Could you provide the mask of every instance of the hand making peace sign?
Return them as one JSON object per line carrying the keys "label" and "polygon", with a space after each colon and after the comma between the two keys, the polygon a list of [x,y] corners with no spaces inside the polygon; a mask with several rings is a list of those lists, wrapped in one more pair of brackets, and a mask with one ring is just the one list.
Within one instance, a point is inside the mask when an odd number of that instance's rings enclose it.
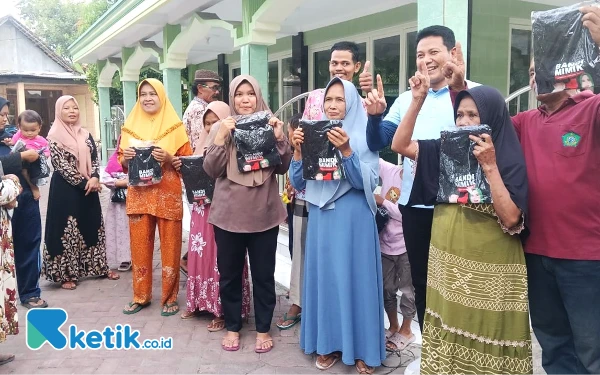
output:
{"label": "hand making peace sign", "polygon": [[365,99],[365,103],[367,106],[367,111],[369,115],[381,115],[386,110],[387,106],[384,94],[384,90],[382,80],[380,75],[378,73],[377,78],[377,88],[370,91]]}
{"label": "hand making peace sign", "polygon": [[465,66],[461,43],[457,41],[455,46],[456,50],[455,55],[452,60],[445,63],[442,69],[442,72],[446,79],[448,85],[452,90],[459,91],[465,89]]}

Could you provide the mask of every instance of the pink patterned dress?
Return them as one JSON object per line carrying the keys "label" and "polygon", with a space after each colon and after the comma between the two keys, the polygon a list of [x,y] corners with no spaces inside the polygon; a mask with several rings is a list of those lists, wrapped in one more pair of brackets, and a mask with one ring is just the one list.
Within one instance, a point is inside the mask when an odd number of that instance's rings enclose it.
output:
{"label": "pink patterned dress", "polygon": [[[196,310],[209,312],[218,317],[223,316],[222,308],[219,290],[219,282],[220,276],[217,265],[217,247],[215,242],[213,226],[207,222],[210,210],[210,205],[201,205],[193,204],[191,212],[190,234],[188,244],[188,276],[186,286],[186,304],[188,312]],[[248,317],[250,312],[250,288],[247,262],[246,260],[243,274],[242,317]]]}

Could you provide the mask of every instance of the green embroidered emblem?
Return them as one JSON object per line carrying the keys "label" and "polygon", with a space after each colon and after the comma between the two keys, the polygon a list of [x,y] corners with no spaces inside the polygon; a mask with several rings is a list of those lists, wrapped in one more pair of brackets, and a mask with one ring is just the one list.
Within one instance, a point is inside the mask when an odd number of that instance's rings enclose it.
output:
{"label": "green embroidered emblem", "polygon": [[581,136],[573,132],[568,132],[562,136],[562,142],[564,147],[576,147],[579,143],[581,139]]}

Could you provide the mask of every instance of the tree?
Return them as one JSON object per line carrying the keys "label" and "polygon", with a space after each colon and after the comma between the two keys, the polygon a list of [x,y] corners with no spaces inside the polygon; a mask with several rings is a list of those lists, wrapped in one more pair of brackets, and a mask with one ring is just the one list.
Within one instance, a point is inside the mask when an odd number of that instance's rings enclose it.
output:
{"label": "tree", "polygon": [[[92,94],[92,100],[98,105],[98,92],[97,88],[98,76],[98,69],[97,64],[74,64],[67,48],[94,23],[111,6],[107,0],[21,0],[18,6],[22,18],[31,30],[45,42],[55,52],[73,65],[75,69],[86,75],[88,84]],[[113,83],[110,91],[111,105],[123,105],[122,86],[117,73],[113,79]],[[162,72],[152,68],[146,67],[140,73],[140,80],[147,78],[156,78],[162,81]],[[187,106],[188,100],[188,92],[183,92],[184,111]],[[182,70],[182,81],[187,82],[187,68]]]}
{"label": "tree", "polygon": [[68,51],[68,47],[108,9],[108,3],[104,0],[93,0],[89,1],[71,0],[21,0],[17,5],[19,9],[21,17],[28,26],[53,50],[59,55],[71,63],[72,59]]}

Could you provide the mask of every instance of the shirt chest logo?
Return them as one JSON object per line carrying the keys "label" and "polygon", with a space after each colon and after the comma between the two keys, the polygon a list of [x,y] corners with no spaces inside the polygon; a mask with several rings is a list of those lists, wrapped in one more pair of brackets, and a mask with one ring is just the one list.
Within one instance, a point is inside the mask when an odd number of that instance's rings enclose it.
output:
{"label": "shirt chest logo", "polygon": [[564,147],[570,147],[572,148],[577,147],[581,139],[581,136],[576,133],[572,132],[567,132],[569,133],[565,133],[562,137],[562,142]]}

